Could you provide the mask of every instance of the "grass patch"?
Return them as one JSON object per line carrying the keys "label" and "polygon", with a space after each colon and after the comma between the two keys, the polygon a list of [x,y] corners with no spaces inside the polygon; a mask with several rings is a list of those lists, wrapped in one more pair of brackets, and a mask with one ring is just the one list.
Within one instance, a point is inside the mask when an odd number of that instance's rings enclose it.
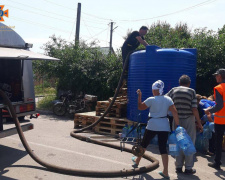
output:
{"label": "grass patch", "polygon": [[43,88],[39,86],[35,86],[35,95],[38,96],[54,95],[56,94],[56,89],[52,87]]}
{"label": "grass patch", "polygon": [[39,109],[52,110],[53,103],[51,102],[56,99],[56,95],[47,95],[44,97],[39,101],[38,100],[37,107]]}

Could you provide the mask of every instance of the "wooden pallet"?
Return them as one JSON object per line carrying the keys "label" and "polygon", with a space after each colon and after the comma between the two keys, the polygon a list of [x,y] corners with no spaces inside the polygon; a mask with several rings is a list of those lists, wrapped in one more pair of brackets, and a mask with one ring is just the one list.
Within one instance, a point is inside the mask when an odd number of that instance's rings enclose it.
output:
{"label": "wooden pallet", "polygon": [[[122,110],[118,109],[114,112],[112,112],[112,111],[106,114],[106,117],[118,117],[116,118],[126,117],[126,112],[124,111],[120,111]],[[96,111],[96,116],[102,116],[103,115],[105,111],[100,112],[102,111]]]}
{"label": "wooden pallet", "polygon": [[[126,117],[126,112],[127,102],[114,102],[113,106],[111,108],[106,116],[109,117]],[[99,101],[97,102],[96,111],[96,116],[101,116],[106,111],[109,106],[110,102],[108,101]]]}
{"label": "wooden pallet", "polygon": [[97,101],[97,107],[108,107],[110,103],[108,102],[110,101]]}
{"label": "wooden pallet", "polygon": [[[102,121],[99,122],[93,129],[94,132],[102,134],[118,135],[118,133],[122,132],[122,130],[125,125],[125,124],[132,125],[136,124],[136,122],[131,121],[125,118],[108,117],[104,117]],[[75,115],[74,123],[76,128],[76,125],[84,127],[88,125],[88,122],[92,122],[91,124],[96,121],[99,120],[100,116],[95,116],[95,113],[97,112],[90,112],[86,113],[79,113]]]}
{"label": "wooden pallet", "polygon": [[[117,96],[115,102],[127,102],[127,96],[119,96],[118,98]],[[114,97],[111,97],[107,100],[110,102],[112,102],[113,98]]]}
{"label": "wooden pallet", "polygon": [[80,126],[85,127],[92,124],[96,121],[96,117],[94,116],[85,115],[78,113],[79,114],[75,114],[74,123],[74,127],[76,127],[76,128]]}
{"label": "wooden pallet", "polygon": [[132,125],[134,122],[135,124],[135,122],[128,120],[125,118],[119,118],[105,117],[101,122],[101,123],[115,125],[120,125],[125,126],[125,124]]}
{"label": "wooden pallet", "polygon": [[101,122],[94,127],[94,131],[98,133],[101,133],[112,134],[116,135],[122,132],[123,127],[127,124],[130,126],[131,125],[133,125],[137,122],[130,121],[126,119],[120,118],[105,117]]}
{"label": "wooden pallet", "polygon": [[[97,101],[97,106],[95,107],[101,108],[105,108],[106,109],[110,104],[110,102],[108,101]],[[122,101],[122,102],[117,101],[116,103],[115,101],[112,107],[122,108],[126,108],[127,102],[126,101]]]}
{"label": "wooden pallet", "polygon": [[116,135],[117,135],[123,131],[119,129],[106,128],[105,126],[105,128],[101,127],[96,127],[98,126],[94,127],[94,131],[97,133],[103,134]]}

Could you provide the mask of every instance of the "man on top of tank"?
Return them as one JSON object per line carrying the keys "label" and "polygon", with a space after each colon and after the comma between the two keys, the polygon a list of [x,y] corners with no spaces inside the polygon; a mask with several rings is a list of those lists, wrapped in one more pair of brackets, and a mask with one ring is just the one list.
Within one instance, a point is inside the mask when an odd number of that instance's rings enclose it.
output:
{"label": "man on top of tank", "polygon": [[147,34],[148,28],[146,26],[142,26],[139,30],[140,31],[133,31],[128,37],[123,44],[122,48],[122,52],[123,64],[124,66],[125,60],[126,58],[129,53],[133,51],[141,44],[143,44],[145,46],[150,45],[145,41],[144,36],[145,35]]}

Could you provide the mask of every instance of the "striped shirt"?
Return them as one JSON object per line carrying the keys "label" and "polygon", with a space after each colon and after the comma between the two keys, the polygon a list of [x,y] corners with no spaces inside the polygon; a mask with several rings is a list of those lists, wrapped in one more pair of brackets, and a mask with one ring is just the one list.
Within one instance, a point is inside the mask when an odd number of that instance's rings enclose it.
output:
{"label": "striped shirt", "polygon": [[180,87],[175,87],[170,90],[166,95],[170,97],[171,97],[178,112],[179,119],[185,119],[193,115],[192,108],[197,108],[197,104],[196,93],[194,89],[183,86],[178,86]]}

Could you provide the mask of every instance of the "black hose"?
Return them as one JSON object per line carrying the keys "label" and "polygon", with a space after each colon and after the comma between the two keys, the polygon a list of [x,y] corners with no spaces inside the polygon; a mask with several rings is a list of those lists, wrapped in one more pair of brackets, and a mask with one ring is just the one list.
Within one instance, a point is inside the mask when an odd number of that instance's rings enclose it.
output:
{"label": "black hose", "polygon": [[[21,141],[27,152],[31,157],[32,159],[49,170],[55,172],[63,174],[79,176],[90,177],[119,177],[137,175],[137,174],[146,173],[154,170],[159,167],[159,161],[152,157],[146,154],[143,155],[143,157],[153,163],[144,167],[142,167],[134,169],[123,170],[113,171],[92,171],[76,169],[60,167],[52,164],[50,164],[42,160],[35,155],[29,146],[26,140],[22,130],[16,114],[11,102],[4,92],[0,88],[0,95],[2,96],[5,103],[8,107],[8,109],[11,113],[13,119],[17,130]],[[101,121],[108,112],[107,112],[111,107],[115,101],[122,83],[124,72],[126,67],[128,63],[128,58],[130,57],[127,57],[123,68],[123,72],[120,79],[116,92],[112,101],[106,112],[103,115],[98,121],[96,124],[96,122],[92,124],[92,125],[74,132],[71,132],[71,136],[82,140],[86,140],[86,137],[77,134],[75,133],[81,132],[94,126]],[[89,141],[97,144],[113,148],[118,149],[120,150],[120,146],[107,143],[103,142],[97,140],[89,139]],[[124,147],[123,150],[127,152],[132,152],[132,150]]]}
{"label": "black hose", "polygon": [[[87,140],[86,136],[79,135],[76,133],[80,133],[88,129],[90,129],[97,125],[98,123],[102,121],[111,108],[114,103],[122,85],[123,80],[124,78],[124,74],[127,69],[129,61],[130,54],[134,52],[132,51],[131,53],[130,51],[126,57],[122,72],[116,91],[112,100],[110,104],[106,110],[103,114],[97,121],[90,125],[81,129],[72,131],[70,134],[72,137],[85,141]],[[154,158],[145,154],[142,157],[152,162],[152,164],[148,165],[148,166],[135,169],[135,172],[133,169],[129,170],[126,170],[125,174],[123,171],[112,172],[113,174],[109,173],[107,177],[127,176],[132,175],[136,175],[141,173],[153,171],[159,167],[159,161]],[[117,145],[107,143],[89,138],[88,141],[93,143],[109,147],[121,150],[121,147]],[[132,149],[127,148],[123,148],[124,151],[132,153]],[[96,172],[95,177],[102,177],[102,175],[100,173],[99,176]]]}

